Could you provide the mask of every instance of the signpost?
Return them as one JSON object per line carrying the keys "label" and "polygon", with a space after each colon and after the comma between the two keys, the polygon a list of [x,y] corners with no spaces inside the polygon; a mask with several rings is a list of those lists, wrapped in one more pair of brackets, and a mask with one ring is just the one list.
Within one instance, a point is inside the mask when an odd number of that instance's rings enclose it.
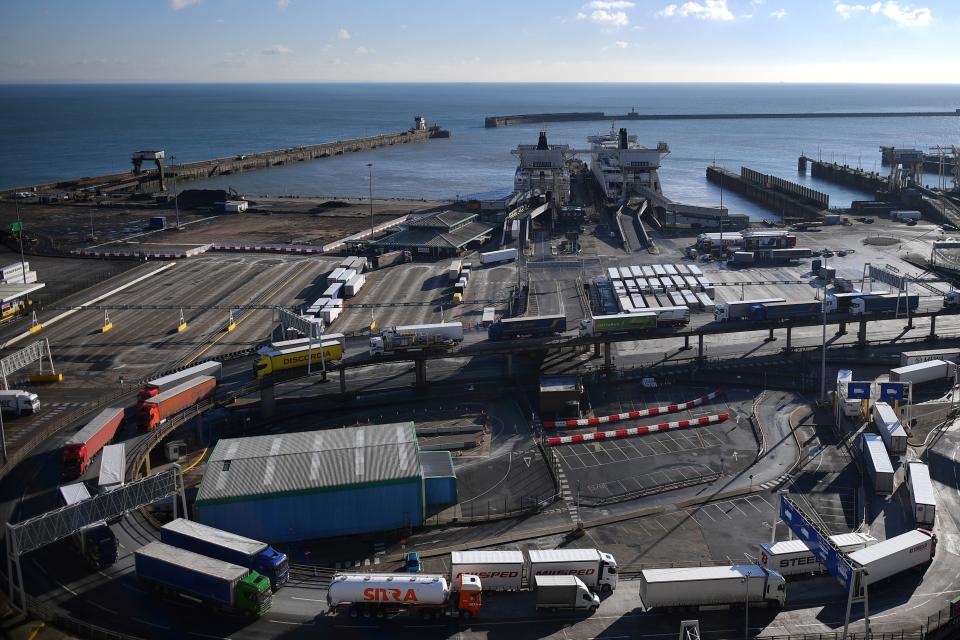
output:
{"label": "signpost", "polygon": [[864,400],[869,400],[871,396],[871,389],[872,383],[868,382],[849,382],[847,388],[847,396],[849,399]]}
{"label": "signpost", "polygon": [[904,383],[896,382],[883,382],[879,383],[880,397],[883,401],[891,402],[889,401],[902,401],[906,399],[906,386]]}

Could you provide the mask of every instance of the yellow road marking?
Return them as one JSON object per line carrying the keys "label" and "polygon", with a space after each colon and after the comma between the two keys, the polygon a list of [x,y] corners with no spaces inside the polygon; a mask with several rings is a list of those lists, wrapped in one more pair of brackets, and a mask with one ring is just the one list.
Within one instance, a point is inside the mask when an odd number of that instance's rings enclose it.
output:
{"label": "yellow road marking", "polygon": [[41,632],[45,629],[45,623],[41,623],[35,627],[31,632],[27,639],[28,640],[34,640],[39,634]]}
{"label": "yellow road marking", "polygon": [[208,448],[204,448],[204,449],[198,459],[192,463],[186,468],[181,471],[181,476],[184,475],[198,465],[203,459],[208,451]]}

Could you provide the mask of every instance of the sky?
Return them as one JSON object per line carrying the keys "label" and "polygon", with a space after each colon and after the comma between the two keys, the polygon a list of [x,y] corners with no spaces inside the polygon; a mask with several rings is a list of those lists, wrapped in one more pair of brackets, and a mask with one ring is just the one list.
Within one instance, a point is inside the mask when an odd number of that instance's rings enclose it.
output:
{"label": "sky", "polygon": [[959,0],[844,0],[597,0],[581,2],[554,0],[3,0],[0,4],[0,24],[6,25],[0,44],[0,83],[105,82],[692,82],[960,83],[960,50],[956,37],[960,23]]}

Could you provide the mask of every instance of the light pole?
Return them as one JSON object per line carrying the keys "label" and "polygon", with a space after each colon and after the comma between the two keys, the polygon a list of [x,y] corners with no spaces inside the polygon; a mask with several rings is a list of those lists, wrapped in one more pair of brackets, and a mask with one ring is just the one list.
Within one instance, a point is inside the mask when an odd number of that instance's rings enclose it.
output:
{"label": "light pole", "polygon": [[744,634],[745,640],[749,640],[749,583],[750,575],[748,572],[742,580],[745,585],[745,632]]}
{"label": "light pole", "polygon": [[[825,376],[826,352],[826,332],[827,310],[827,300],[826,289],[824,288],[822,300],[822,337],[821,370],[821,390],[820,397],[821,403],[826,403],[826,380]],[[824,282],[824,287],[827,286]]]}
{"label": "light pole", "polygon": [[[177,230],[180,230],[179,210],[177,194],[176,189],[176,185],[177,171],[174,171],[172,178],[173,180],[173,194],[175,206],[176,226]],[[171,156],[172,165],[175,167],[176,156]]]}
{"label": "light pole", "polygon": [[371,228],[370,231],[370,242],[371,250],[374,236],[374,211],[372,191],[372,163],[367,163],[369,178],[369,197],[370,219]]}

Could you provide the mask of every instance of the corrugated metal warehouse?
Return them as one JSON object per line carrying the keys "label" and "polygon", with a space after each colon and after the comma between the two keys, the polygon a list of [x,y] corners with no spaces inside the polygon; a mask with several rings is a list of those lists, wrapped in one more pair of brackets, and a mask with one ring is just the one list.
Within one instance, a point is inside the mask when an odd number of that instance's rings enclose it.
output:
{"label": "corrugated metal warehouse", "polygon": [[454,505],[458,502],[457,480],[450,451],[425,451],[420,453],[420,459],[423,472],[425,503],[427,507]]}
{"label": "corrugated metal warehouse", "polygon": [[425,517],[424,481],[414,423],[357,426],[340,429],[220,440],[208,461],[195,504],[196,519],[205,524],[259,540],[280,542],[340,536],[421,526]]}

